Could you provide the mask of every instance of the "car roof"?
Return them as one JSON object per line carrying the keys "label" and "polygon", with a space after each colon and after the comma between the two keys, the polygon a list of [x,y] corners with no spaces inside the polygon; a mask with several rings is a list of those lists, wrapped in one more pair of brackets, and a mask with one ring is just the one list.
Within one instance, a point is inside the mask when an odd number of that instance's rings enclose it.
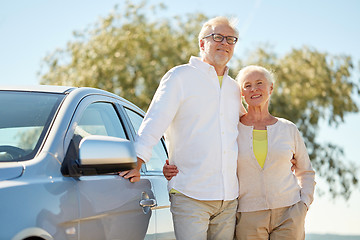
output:
{"label": "car roof", "polygon": [[0,91],[10,91],[33,92],[42,92],[46,93],[67,94],[73,92],[73,94],[80,95],[97,94],[110,96],[114,98],[118,99],[125,103],[129,104],[137,109],[142,111],[141,109],[131,102],[115,94],[101,89],[88,87],[76,87],[68,86],[46,85],[0,85]]}
{"label": "car roof", "polygon": [[77,88],[73,87],[65,86],[45,85],[0,85],[0,90],[14,91],[18,91],[37,92],[58,93],[64,93],[69,92]]}

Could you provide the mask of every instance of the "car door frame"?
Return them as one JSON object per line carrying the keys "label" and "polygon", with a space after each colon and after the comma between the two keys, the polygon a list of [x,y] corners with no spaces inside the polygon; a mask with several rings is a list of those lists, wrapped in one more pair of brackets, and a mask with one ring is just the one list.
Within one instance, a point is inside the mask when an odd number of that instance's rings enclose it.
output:
{"label": "car door frame", "polygon": [[[169,197],[167,189],[167,184],[168,182],[161,171],[150,171],[146,169],[146,164],[143,164],[141,170],[141,178],[149,179],[152,184],[152,190],[155,194],[155,198],[157,202],[157,206],[151,208],[154,213],[153,215],[155,219],[150,219],[149,227],[153,227],[152,224],[155,224],[155,232],[153,236],[151,231],[148,232],[146,239],[175,239],[174,231],[172,221],[172,217],[170,211],[170,204]],[[130,119],[125,110],[124,107],[137,113],[144,119],[145,114],[142,110],[132,105],[125,104],[121,106],[121,110],[125,116],[125,120],[129,123],[126,125],[132,126],[130,130],[132,135],[132,139],[134,142],[137,134],[134,129]],[[160,139],[161,142],[167,157],[168,155],[164,137]]]}
{"label": "car door frame", "polygon": [[[81,208],[81,199],[83,199],[84,191],[81,189],[86,181],[91,181],[95,183],[97,179],[104,180],[113,179],[116,181],[122,182],[122,184],[128,185],[127,188],[136,189],[139,193],[134,203],[138,208],[139,212],[136,214],[139,219],[138,224],[133,224],[135,225],[138,236],[142,235],[145,236],[151,215],[151,213],[143,213],[143,212],[139,203],[141,200],[141,193],[145,192],[150,198],[154,198],[154,194],[151,187],[151,183],[149,180],[145,179],[134,185],[126,180],[117,175],[98,175],[96,176],[85,176],[77,178],[74,178],[74,184],[76,185],[78,194],[77,198],[79,199],[80,209],[84,207],[83,205]],[[87,107],[96,102],[103,102],[111,104],[114,108],[123,127],[128,140],[133,141],[133,137],[131,133],[131,129],[128,124],[126,116],[121,108],[121,106],[124,102],[119,99],[109,96],[98,94],[88,94],[79,100],[77,105],[74,111],[66,131],[63,143],[65,147],[63,148],[68,148],[75,131],[76,124],[81,118]],[[80,239],[86,239],[86,234],[82,233],[83,223],[105,216],[107,214],[92,216],[87,216],[84,219],[80,210],[79,215],[79,223]],[[91,195],[89,189],[86,190],[87,196],[85,197],[96,197],[96,195]],[[132,236],[132,239],[140,239],[144,237]],[[64,153],[68,150],[64,149]],[[114,216],[114,212],[110,214]],[[109,224],[110,220],[106,222]],[[138,229],[140,225],[141,229]]]}

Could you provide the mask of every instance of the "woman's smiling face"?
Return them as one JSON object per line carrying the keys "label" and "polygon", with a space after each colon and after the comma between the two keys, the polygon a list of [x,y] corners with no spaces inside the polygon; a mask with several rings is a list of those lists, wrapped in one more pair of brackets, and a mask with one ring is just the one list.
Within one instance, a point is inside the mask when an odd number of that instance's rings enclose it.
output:
{"label": "woman's smiling face", "polygon": [[273,83],[270,82],[261,71],[253,71],[246,74],[242,83],[241,89],[242,91],[242,95],[244,96],[245,100],[249,106],[258,106],[268,102],[272,92],[273,88]]}

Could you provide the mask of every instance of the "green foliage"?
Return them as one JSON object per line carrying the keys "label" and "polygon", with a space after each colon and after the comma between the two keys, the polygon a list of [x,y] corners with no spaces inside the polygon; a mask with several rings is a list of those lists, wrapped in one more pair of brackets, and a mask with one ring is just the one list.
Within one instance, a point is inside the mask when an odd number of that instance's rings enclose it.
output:
{"label": "green foliage", "polygon": [[350,162],[344,159],[343,149],[331,143],[331,135],[328,142],[319,143],[317,137],[320,124],[327,121],[329,125],[335,127],[344,122],[344,116],[348,113],[360,111],[353,99],[353,94],[359,94],[359,83],[353,82],[351,74],[354,70],[351,57],[347,56],[332,56],[326,53],[322,53],[305,46],[300,49],[293,49],[291,52],[280,58],[267,47],[260,47],[254,51],[245,64],[256,64],[261,65],[273,71],[276,77],[275,87],[271,99],[270,111],[273,115],[291,120],[297,125],[303,136],[307,145],[312,163],[317,172],[317,176],[320,176],[328,182],[328,191],[333,197],[340,196],[348,199],[353,189],[358,186],[357,168]]}
{"label": "green foliage", "polygon": [[[157,19],[151,20],[164,6],[154,6],[146,7],[145,1],[137,5],[133,5],[130,1],[126,1],[123,12],[119,12],[117,7],[106,17],[84,31],[74,33],[75,41],[68,43],[66,49],[59,49],[46,57],[40,74],[42,84],[81,86],[100,88],[117,94],[133,102],[142,108],[146,109],[164,73],[176,65],[187,63],[191,55],[198,55],[199,51],[197,40],[197,35],[206,16],[199,14],[188,15],[185,22],[181,17],[176,17],[171,21],[164,19]],[[148,17],[145,13],[152,13],[152,17]]]}
{"label": "green foliage", "polygon": [[[40,74],[42,84],[85,86],[99,88],[115,93],[133,102],[145,110],[148,106],[161,78],[168,70],[177,65],[187,63],[191,55],[198,55],[199,51],[197,36],[201,28],[202,23],[207,19],[203,14],[189,14],[185,18],[175,17],[170,20],[156,17],[165,7],[161,5],[148,7],[145,1],[136,6],[129,1],[125,2],[121,12],[117,7],[107,16],[83,31],[74,33],[75,40],[68,43],[65,49],[58,49],[45,57]],[[330,125],[335,127],[343,122],[345,114],[360,111],[352,98],[354,94],[359,94],[359,83],[352,82],[353,63],[350,56],[332,56],[326,53],[322,53],[308,47],[294,49],[283,57],[279,57],[268,48],[258,47],[247,60],[232,59],[232,64],[240,66],[245,64],[257,64],[271,69],[275,72],[277,79],[271,101],[270,110],[273,115],[291,120],[296,123],[302,133],[308,148],[313,165],[319,176],[328,182],[328,191],[334,196],[341,196],[346,199],[350,196],[352,189],[358,186],[357,170],[349,161],[345,161],[343,150],[330,142],[322,143],[316,138],[320,124],[327,120]],[[239,69],[230,69],[230,73],[235,76]]]}

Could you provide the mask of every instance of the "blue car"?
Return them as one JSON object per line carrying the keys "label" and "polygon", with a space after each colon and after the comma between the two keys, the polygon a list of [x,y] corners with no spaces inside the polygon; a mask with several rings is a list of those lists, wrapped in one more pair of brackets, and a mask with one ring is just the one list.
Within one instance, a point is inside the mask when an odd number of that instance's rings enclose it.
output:
{"label": "blue car", "polygon": [[56,86],[42,86],[16,87],[0,87],[0,239],[8,240],[53,239],[85,240],[116,239],[175,239],[167,189],[167,181],[161,171],[167,157],[166,147],[162,138],[153,150],[153,156],[149,163],[143,165],[141,171],[142,176],[140,182],[132,183],[118,175],[119,171],[127,170],[135,167],[136,159],[133,142],[144,115],[143,111],[128,101],[116,95],[99,89]]}

